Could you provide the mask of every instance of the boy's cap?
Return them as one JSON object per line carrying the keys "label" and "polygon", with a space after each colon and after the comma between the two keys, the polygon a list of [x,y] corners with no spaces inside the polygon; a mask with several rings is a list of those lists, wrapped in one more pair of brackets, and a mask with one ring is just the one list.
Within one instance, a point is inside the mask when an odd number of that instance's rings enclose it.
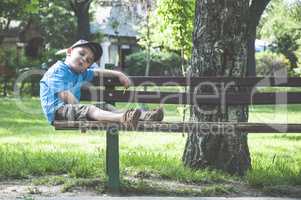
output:
{"label": "boy's cap", "polygon": [[91,49],[94,55],[94,62],[98,61],[102,55],[102,49],[100,45],[101,44],[99,44],[95,42],[91,42],[84,40],[80,40],[78,41],[71,46],[71,48],[73,48],[83,46],[87,47]]}

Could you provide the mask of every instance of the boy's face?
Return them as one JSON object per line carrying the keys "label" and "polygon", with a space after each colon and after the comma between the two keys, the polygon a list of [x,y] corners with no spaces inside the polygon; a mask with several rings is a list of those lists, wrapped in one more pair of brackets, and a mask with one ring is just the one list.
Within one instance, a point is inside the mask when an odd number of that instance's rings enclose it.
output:
{"label": "boy's face", "polygon": [[67,50],[68,64],[70,65],[72,69],[78,73],[82,73],[90,66],[94,63],[94,55],[91,49],[87,47],[83,46],[81,46],[79,47],[71,48]]}

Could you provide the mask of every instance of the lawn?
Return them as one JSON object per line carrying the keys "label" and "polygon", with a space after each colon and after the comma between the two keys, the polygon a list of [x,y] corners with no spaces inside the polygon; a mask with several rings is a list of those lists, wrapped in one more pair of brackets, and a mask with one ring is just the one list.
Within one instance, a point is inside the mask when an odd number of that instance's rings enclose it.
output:
{"label": "lawn", "polygon": [[[127,185],[125,177],[155,178],[199,185],[204,184],[221,184],[239,181],[258,188],[267,188],[271,186],[301,186],[301,134],[249,134],[249,144],[252,160],[252,168],[245,177],[241,178],[212,170],[201,170],[193,171],[183,167],[181,158],[186,138],[182,133],[154,133],[120,132],[120,161],[123,184]],[[77,131],[55,131],[53,127],[48,125],[42,113],[39,100],[35,98],[25,100],[21,104],[10,98],[0,98],[0,105],[0,179],[39,177],[47,175],[67,175],[72,178],[99,178],[105,181],[105,132],[95,132],[89,131],[84,134]],[[300,122],[301,116],[301,105],[291,105],[287,107],[263,106],[250,107],[250,121],[271,122]],[[180,109],[173,105],[169,105],[165,107],[167,121],[181,120]],[[120,103],[117,107],[123,107]]]}

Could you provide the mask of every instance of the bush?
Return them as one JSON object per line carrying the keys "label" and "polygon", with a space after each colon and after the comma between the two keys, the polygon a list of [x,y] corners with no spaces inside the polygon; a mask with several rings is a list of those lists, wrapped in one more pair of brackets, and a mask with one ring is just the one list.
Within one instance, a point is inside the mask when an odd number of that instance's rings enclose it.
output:
{"label": "bush", "polygon": [[288,60],[282,55],[274,53],[269,51],[264,51],[266,52],[262,52],[256,53],[256,72],[257,76],[274,76],[272,77],[283,76],[286,72],[290,73],[287,75],[292,75],[292,72],[289,71],[290,65]]}
{"label": "bush", "polygon": [[[180,56],[175,53],[169,52],[157,52],[153,51],[152,53],[151,51],[151,57],[149,75],[153,76],[168,75],[181,75],[181,63]],[[134,53],[126,57],[125,66],[126,66],[126,70],[125,70],[129,75],[136,76],[144,76],[146,71],[146,58],[147,56],[146,51],[139,51],[141,52]]]}
{"label": "bush", "polygon": [[[0,95],[6,96],[12,94],[14,82],[17,76],[22,73],[33,68],[44,68],[49,67],[58,59],[60,55],[56,55],[57,49],[49,49],[43,52],[37,59],[33,59],[26,56],[25,55],[24,49],[20,50],[18,58],[17,57],[17,51],[15,47],[9,48],[4,49],[0,48]],[[41,77],[36,78],[38,79],[24,79],[21,88],[23,94],[29,94],[37,96],[39,92],[38,82]]]}

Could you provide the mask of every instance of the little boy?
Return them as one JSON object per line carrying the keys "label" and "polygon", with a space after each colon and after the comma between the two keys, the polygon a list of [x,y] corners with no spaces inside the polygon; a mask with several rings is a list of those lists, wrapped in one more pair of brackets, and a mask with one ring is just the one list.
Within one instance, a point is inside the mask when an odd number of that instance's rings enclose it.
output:
{"label": "little boy", "polygon": [[79,104],[80,94],[80,86],[86,81],[92,80],[94,75],[109,76],[116,76],[126,89],[130,84],[129,78],[121,72],[117,71],[101,69],[90,69],[89,67],[95,62],[99,60],[102,54],[102,47],[97,43],[91,42],[84,40],[80,40],[67,49],[67,53],[65,61],[59,61],[52,66],[44,75],[40,82],[40,97],[43,110],[50,124],[53,124],[53,120],[68,120],[72,121],[79,120],[91,120],[117,122],[120,122],[126,125],[133,126],[135,127],[140,118],[152,120],[157,118],[159,121],[163,119],[163,113],[161,109],[158,109],[149,113],[142,113],[142,111],[138,109],[134,110],[128,110],[123,113],[106,111],[98,108],[96,106]]}

